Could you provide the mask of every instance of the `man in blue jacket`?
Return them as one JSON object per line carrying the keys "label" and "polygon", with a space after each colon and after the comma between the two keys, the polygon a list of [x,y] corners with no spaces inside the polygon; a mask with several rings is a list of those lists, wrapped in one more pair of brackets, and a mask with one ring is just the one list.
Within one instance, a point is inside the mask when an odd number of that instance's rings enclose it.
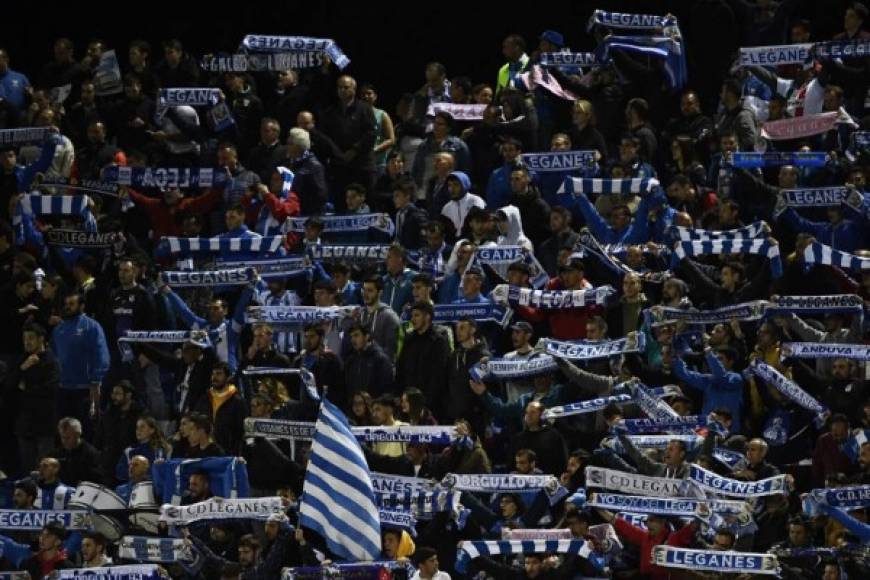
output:
{"label": "man in blue jacket", "polygon": [[100,386],[109,366],[110,359],[104,331],[98,322],[83,313],[84,301],[80,294],[71,294],[65,297],[62,314],[63,321],[54,329],[51,346],[61,368],[60,387],[57,395],[58,407],[58,416],[77,418],[85,428],[86,433],[90,432],[92,418],[96,416],[100,399]]}
{"label": "man in blue jacket", "polygon": [[17,164],[17,157],[15,149],[9,146],[0,147],[0,218],[11,221],[8,211],[10,199],[17,194],[30,191],[31,185],[35,176],[39,173],[43,173],[47,171],[53,161],[56,149],[61,141],[60,135],[52,134],[47,140],[46,144],[42,146],[39,158],[28,166]]}
{"label": "man in blue jacket", "polygon": [[741,410],[743,395],[743,379],[740,374],[732,370],[737,358],[736,350],[729,348],[722,348],[715,351],[709,347],[705,347],[705,359],[711,374],[707,374],[687,370],[685,363],[681,358],[675,358],[672,363],[671,369],[675,377],[685,384],[704,393],[702,414],[706,416],[718,408],[726,408],[732,412],[732,432],[737,433],[741,431]]}

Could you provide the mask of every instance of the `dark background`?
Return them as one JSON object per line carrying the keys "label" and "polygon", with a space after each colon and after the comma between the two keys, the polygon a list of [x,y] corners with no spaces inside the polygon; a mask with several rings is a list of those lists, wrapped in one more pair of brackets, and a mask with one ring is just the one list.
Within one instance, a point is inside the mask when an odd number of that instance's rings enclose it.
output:
{"label": "dark background", "polygon": [[[686,42],[690,71],[690,84],[713,97],[723,74],[714,64],[731,55],[740,44],[740,17],[759,0],[602,0],[502,2],[444,1],[433,0],[396,2],[313,0],[309,2],[234,0],[204,4],[140,0],[128,0],[105,5],[77,2],[61,5],[19,0],[13,12],[8,6],[0,23],[0,43],[10,50],[13,68],[33,77],[51,57],[53,39],[66,35],[76,42],[76,58],[82,57],[88,38],[103,38],[111,48],[116,48],[124,69],[128,42],[136,37],[150,41],[155,49],[155,61],[160,57],[159,42],[178,37],[193,56],[220,51],[233,52],[246,32],[333,38],[353,62],[347,70],[361,82],[373,82],[379,90],[381,106],[391,112],[400,93],[418,89],[423,84],[425,64],[434,59],[446,65],[449,77],[467,75],[475,82],[494,84],[498,68],[502,65],[501,42],[505,35],[515,32],[525,36],[530,50],[536,47],[539,34],[547,28],[561,32],[574,50],[591,50],[595,44],[586,32],[587,21],[594,8],[625,12],[677,15]],[[811,19],[817,38],[827,38],[841,30],[847,0],[787,0],[797,3],[799,16]],[[738,17],[737,27],[721,14],[725,5]]]}

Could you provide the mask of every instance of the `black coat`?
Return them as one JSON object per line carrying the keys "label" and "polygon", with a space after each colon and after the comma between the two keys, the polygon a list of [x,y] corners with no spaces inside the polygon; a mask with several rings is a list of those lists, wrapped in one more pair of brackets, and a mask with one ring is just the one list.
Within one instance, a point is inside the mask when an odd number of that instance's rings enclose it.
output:
{"label": "black coat", "polygon": [[426,212],[412,204],[404,211],[404,216],[401,225],[399,229],[399,213],[397,212],[395,223],[396,223],[396,241],[401,244],[405,249],[416,250],[422,247],[426,241],[425,230],[428,223],[428,217]]}
{"label": "black coat", "polygon": [[327,187],[324,167],[319,158],[319,152],[312,155],[304,157],[291,163],[287,159],[288,167],[294,172],[293,189],[300,201],[301,215],[315,215],[321,213],[328,199]]}
{"label": "black coat", "polygon": [[[322,394],[324,389],[328,389],[328,398],[333,402],[339,405],[348,400],[341,360],[334,352],[327,350],[323,350],[319,355],[312,368],[308,368],[314,375],[318,391]],[[294,366],[298,368],[302,367],[302,362],[305,356],[304,350],[294,361]]]}
{"label": "black coat", "polygon": [[55,449],[53,456],[60,462],[60,480],[70,486],[77,486],[81,481],[103,482],[103,474],[101,466],[102,460],[100,452],[97,448],[86,441],[82,440],[79,446],[71,450],[61,448]]}
{"label": "black coat", "polygon": [[412,387],[420,389],[426,397],[426,406],[431,409],[440,407],[447,387],[447,373],[450,351],[449,343],[447,337],[431,327],[428,331],[422,334],[411,332],[407,334],[402,350],[397,362],[397,387],[403,390]]}
{"label": "black coat", "polygon": [[[344,368],[346,391],[349,398],[357,391],[366,390],[374,399],[383,394],[393,393],[395,370],[392,362],[377,343],[372,342],[362,351],[351,350],[344,362]],[[335,403],[343,405],[350,402],[347,400],[340,401],[333,399]]]}
{"label": "black coat", "polygon": [[483,411],[478,397],[474,396],[469,385],[470,376],[468,371],[483,358],[490,355],[483,342],[478,341],[473,347],[468,349],[457,343],[455,350],[449,355],[448,376],[448,395],[445,402],[446,410],[446,416],[451,423],[460,418],[471,419],[481,416]]}
{"label": "black coat", "polygon": [[375,167],[373,149],[376,137],[375,132],[375,119],[372,107],[359,99],[356,99],[347,107],[340,103],[326,110],[319,126],[325,134],[331,138],[340,151],[346,154],[353,153],[352,158],[346,161],[338,158],[332,161],[337,165],[354,169],[374,171]]}
{"label": "black coat", "polygon": [[22,372],[19,367],[28,356],[24,354],[11,369],[9,384],[9,396],[17,398],[15,432],[20,437],[41,437],[52,436],[55,432],[57,420],[55,408],[60,369],[57,361],[51,350],[47,349],[39,355],[39,363]]}
{"label": "black coat", "polygon": [[129,410],[125,412],[112,404],[101,417],[97,439],[97,443],[101,450],[101,462],[104,473],[109,476],[115,473],[116,466],[124,450],[128,447],[135,446],[137,442],[135,434],[137,421],[143,414],[143,410],[139,403],[133,402]]}
{"label": "black coat", "polygon": [[212,418],[212,435],[216,443],[231,455],[237,455],[241,447],[244,431],[244,420],[247,415],[246,405],[240,395],[236,393],[221,404],[214,414],[212,410],[211,391],[209,391],[195,404],[195,410]]}
{"label": "black coat", "polygon": [[184,360],[152,345],[142,344],[143,353],[153,362],[162,368],[171,371],[174,375],[174,383],[176,387],[173,399],[173,414],[179,416],[193,409],[194,405],[205,395],[211,384],[211,375],[216,359],[213,349],[205,349],[200,360],[194,363],[187,381],[187,393],[182,404],[181,400],[182,392],[182,386],[187,376],[187,365]]}

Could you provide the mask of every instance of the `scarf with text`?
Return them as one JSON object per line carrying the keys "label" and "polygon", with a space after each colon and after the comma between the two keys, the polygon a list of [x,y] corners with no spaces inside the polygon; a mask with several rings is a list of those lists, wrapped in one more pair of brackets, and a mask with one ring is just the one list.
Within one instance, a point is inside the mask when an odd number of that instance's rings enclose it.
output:
{"label": "scarf with text", "polygon": [[540,54],[540,65],[543,67],[588,67],[598,64],[597,59],[594,53],[560,52],[544,52]]}
{"label": "scarf with text", "polygon": [[264,280],[277,279],[282,279],[299,276],[310,272],[312,267],[309,260],[305,257],[295,256],[297,257],[280,258],[263,260],[227,261],[219,259],[212,267],[216,270],[245,268],[250,267],[255,268],[259,276]]}
{"label": "scarf with text", "polygon": [[817,342],[786,342],[781,344],[781,361],[790,358],[807,358],[811,359],[822,358],[842,358],[865,361],[870,361],[870,346],[861,344],[815,343]]}
{"label": "scarf with text", "polygon": [[759,378],[775,388],[784,396],[799,406],[814,414],[814,422],[819,429],[823,426],[830,415],[829,409],[810,395],[793,381],[787,378],[774,368],[758,359],[754,359],[750,365],[749,370]]}
{"label": "scarf with text", "polygon": [[[505,327],[512,316],[512,311],[496,304],[490,303],[467,303],[463,304],[456,304],[434,305],[434,314],[433,323],[443,324],[457,322],[465,318],[469,318],[478,322],[493,322]],[[410,313],[405,313],[402,318],[408,317],[409,320]]]}
{"label": "scarf with text", "polygon": [[172,88],[160,89],[158,99],[160,107],[188,106],[211,106],[215,105],[220,101],[221,95],[220,89],[216,88],[198,87],[200,88]]}
{"label": "scarf with text", "polygon": [[117,232],[108,232],[104,233],[75,230],[53,228],[43,233],[45,241],[48,245],[72,248],[91,249],[103,249],[113,247],[119,240]]}
{"label": "scarf with text", "polygon": [[811,49],[811,53],[814,58],[821,60],[827,60],[847,58],[865,58],[870,56],[870,40],[863,39],[859,39],[849,40],[834,40],[814,43]]}
{"label": "scarf with text", "polygon": [[[350,64],[350,60],[333,40],[300,36],[280,36],[249,34],[244,37],[240,46],[240,51],[248,51],[256,53],[288,53],[293,52],[298,53],[302,52],[325,53],[334,64],[341,70],[345,68]],[[313,63],[309,66],[320,66]]]}
{"label": "scarf with text", "polygon": [[103,169],[102,176],[103,181],[139,188],[155,187],[160,188],[198,188],[223,187],[231,177],[225,168],[199,167],[152,167],[130,166],[111,166]]}
{"label": "scarf with text", "polygon": [[170,525],[183,525],[198,521],[207,520],[256,519],[264,520],[274,514],[284,514],[284,508],[281,497],[262,497],[260,498],[240,498],[236,499],[214,498],[205,501],[183,506],[164,504],[161,508],[160,519]]}
{"label": "scarf with text", "polygon": [[54,572],[52,576],[56,580],[161,580],[163,577],[157,564],[145,564],[143,565],[134,565],[112,566],[96,568],[61,569]]}
{"label": "scarf with text", "polygon": [[256,271],[252,268],[240,268],[236,269],[227,269],[204,271],[164,271],[160,273],[161,283],[174,287],[205,287],[246,285],[256,281]]}
{"label": "scarf with text", "polygon": [[732,167],[749,169],[771,167],[780,167],[786,165],[792,165],[800,167],[824,167],[828,159],[827,152],[781,152],[771,151],[762,153],[748,152],[736,152],[732,154],[731,161]]}
{"label": "scarf with text", "polygon": [[704,491],[732,497],[739,497],[749,499],[754,497],[783,494],[789,494],[787,476],[784,474],[757,481],[741,481],[721,476],[696,464],[690,464],[686,481],[694,484]]}
{"label": "scarf with text", "polygon": [[192,560],[193,558],[190,546],[186,545],[184,540],[179,538],[161,538],[138,536],[124,536],[120,540],[118,548],[118,556],[123,559],[142,562],[163,563],[170,563],[181,560]]}
{"label": "scarf with text", "polygon": [[561,341],[553,339],[540,339],[538,346],[543,348],[546,354],[572,360],[589,360],[617,356],[629,353],[643,352],[645,348],[645,334],[632,331],[622,339],[597,341],[586,340],[568,341]]}
{"label": "scarf with text", "polygon": [[575,308],[584,308],[606,305],[609,299],[617,293],[610,285],[580,290],[539,290],[504,284],[496,287],[492,294],[494,300],[498,303],[537,308],[547,310],[559,310]]}
{"label": "scarf with text", "polygon": [[[542,416],[543,420],[557,419],[570,416],[600,411],[612,404],[621,404],[636,403],[635,398],[633,394],[625,392],[604,397],[580,401],[565,405],[551,407],[545,410]],[[655,397],[665,397],[675,394],[673,388],[662,387],[649,390]]]}
{"label": "scarf with text", "polygon": [[549,280],[549,276],[534,254],[521,246],[500,245],[476,248],[473,259],[469,260],[466,272],[473,267],[487,265],[493,267],[502,266],[501,271],[505,270],[507,266],[515,262],[522,262],[529,266],[530,282],[534,288],[542,288]]}
{"label": "scarf with text", "polygon": [[0,509],[0,530],[21,530],[38,531],[48,524],[53,523],[58,523],[71,530],[87,530],[92,528],[91,517],[89,511],[79,510],[53,510],[31,509]]}
{"label": "scarf with text", "polygon": [[223,56],[207,55],[200,60],[200,67],[204,70],[212,72],[259,72],[297,70],[307,68],[321,67],[323,63],[322,52],[307,50],[289,50],[285,52],[255,54],[248,54],[242,53]]}
{"label": "scarf with text", "polygon": [[699,310],[657,306],[644,310],[644,318],[648,325],[653,327],[676,322],[683,322],[697,324],[727,324],[733,319],[744,321],[752,321],[761,319],[765,314],[769,302],[760,300],[733,305],[711,310]]}
{"label": "scarf with text", "polygon": [[461,574],[466,573],[471,560],[483,556],[490,556],[524,554],[572,554],[587,558],[592,551],[591,545],[583,540],[529,540],[473,541],[465,540],[460,543],[455,564],[456,571]]}
{"label": "scarf with text", "polygon": [[475,381],[482,381],[491,376],[500,380],[507,380],[533,377],[538,375],[552,373],[558,371],[558,366],[553,358],[548,355],[540,355],[529,359],[492,359],[487,362],[476,363],[468,372]]}
{"label": "scarf with text", "polygon": [[327,307],[305,306],[249,306],[245,313],[245,323],[266,322],[274,325],[293,326],[305,325],[314,322],[336,320],[350,317],[359,308],[355,306],[331,306]]}
{"label": "scarf with text", "polygon": [[454,119],[458,121],[477,121],[483,119],[483,114],[487,106],[484,104],[465,104],[440,102],[430,104],[427,110],[427,116],[434,116],[438,113],[445,113],[449,115]]}
{"label": "scarf with text", "polygon": [[578,150],[576,151],[560,151],[541,153],[525,153],[521,155],[522,162],[531,170],[538,173],[573,171],[585,171],[593,168],[595,164],[595,151]]}
{"label": "scarf with text", "polygon": [[18,147],[24,145],[34,145],[44,142],[51,134],[53,130],[49,127],[22,127],[24,128],[4,129],[0,130],[0,146],[7,146]]}
{"label": "scarf with text", "polygon": [[775,66],[785,64],[804,64],[810,57],[811,42],[802,44],[780,45],[776,46],[742,47],[739,50],[739,61],[741,66]]}
{"label": "scarf with text", "polygon": [[652,559],[657,566],[691,570],[700,570],[721,573],[729,573],[755,575],[770,575],[779,576],[780,572],[777,556],[771,554],[728,551],[687,549],[664,545],[653,546]]}
{"label": "scarf with text", "polygon": [[372,262],[379,263],[386,259],[390,246],[388,245],[377,245],[363,244],[359,245],[341,244],[318,244],[307,246],[306,251],[309,257],[313,260],[317,260],[327,262],[344,261],[354,264],[368,263]]}
{"label": "scarf with text", "polygon": [[585,479],[587,487],[604,489],[621,492],[630,495],[636,495],[658,497],[681,497],[681,480],[669,478],[654,477],[614,470],[590,465],[585,468]]}
{"label": "scarf with text", "polygon": [[[388,213],[369,213],[367,214],[330,215],[320,216],[324,226],[323,233],[348,232],[362,232],[374,229],[383,232],[392,237],[395,232],[395,226]],[[284,232],[304,233],[305,222],[310,218],[304,217],[289,217],[284,223]]]}

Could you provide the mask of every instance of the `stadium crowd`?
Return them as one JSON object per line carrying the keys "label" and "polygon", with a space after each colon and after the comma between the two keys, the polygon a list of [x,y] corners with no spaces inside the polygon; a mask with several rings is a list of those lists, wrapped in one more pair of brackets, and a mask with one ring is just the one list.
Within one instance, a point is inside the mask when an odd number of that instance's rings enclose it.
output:
{"label": "stadium crowd", "polygon": [[[704,105],[686,72],[684,39],[675,17],[595,12],[586,33],[599,44],[593,53],[572,53],[562,33],[546,29],[532,44],[517,34],[503,38],[504,65],[488,79],[469,79],[431,61],[391,112],[379,108],[377,86],[346,73],[347,58],[332,40],[247,36],[238,55],[191,55],[179,40],[111,47],[97,38],[78,48],[68,38],[55,39],[53,58],[40,70],[18,72],[14,45],[0,49],[0,324],[1,416],[0,577],[272,579],[336,577],[359,578],[746,578],[761,574],[841,580],[870,574],[865,508],[870,507],[870,406],[864,312],[870,291],[870,34],[867,8],[857,1],[842,13],[842,33],[819,39],[791,2],[725,2],[753,8],[766,27],[747,26],[714,108]],[[377,555],[359,557],[373,528]],[[361,496],[353,468],[366,474]]]}

